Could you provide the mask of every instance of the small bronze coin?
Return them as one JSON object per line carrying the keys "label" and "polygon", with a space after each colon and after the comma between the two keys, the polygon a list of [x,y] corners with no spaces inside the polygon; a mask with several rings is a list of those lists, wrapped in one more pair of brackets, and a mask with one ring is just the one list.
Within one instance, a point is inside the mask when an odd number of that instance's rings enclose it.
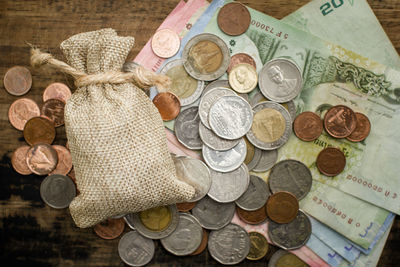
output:
{"label": "small bronze coin", "polygon": [[346,106],[342,105],[338,105],[330,108],[327,112],[324,117],[324,125],[325,129],[332,137],[339,138],[344,138],[348,136],[353,132],[356,127],[357,123],[357,119],[355,114],[353,110]]}
{"label": "small bronze coin", "polygon": [[40,110],[36,102],[28,98],[22,98],[13,102],[10,107],[8,113],[8,117],[11,124],[13,126],[18,130],[22,131],[27,121],[33,117],[40,116]]}
{"label": "small bronze coin", "polygon": [[197,255],[203,252],[207,246],[208,240],[208,233],[203,227],[203,233],[202,240],[198,248],[191,254],[189,255]]}
{"label": "small bronze coin", "polygon": [[53,149],[51,145],[43,143],[39,143],[31,147],[27,152],[26,160],[28,168],[34,173],[38,175],[46,175],[52,172],[56,168],[58,160],[57,152]]}
{"label": "small bronze coin", "polygon": [[250,242],[250,249],[249,253],[246,258],[250,260],[259,260],[264,257],[267,253],[269,249],[269,245],[266,238],[261,233],[253,231],[254,232],[249,232]]}
{"label": "small bronze coin", "polygon": [[64,123],[64,110],[65,104],[66,103],[61,100],[57,99],[50,99],[45,102],[44,103],[41,110],[42,115],[48,118],[52,121],[54,122],[54,126],[57,127],[62,126]]}
{"label": "small bronze coin", "polygon": [[43,117],[34,117],[27,121],[24,128],[23,133],[25,140],[29,145],[33,145],[39,143],[44,143],[51,144],[53,141],[55,137],[56,132],[55,130],[54,123],[48,119]]}
{"label": "small bronze coin", "polygon": [[245,53],[240,53],[233,55],[231,58],[230,63],[228,67],[227,72],[230,73],[231,69],[238,64],[242,63],[246,63],[252,65],[256,70],[256,63],[253,58],[249,55]]}
{"label": "small bronze coin", "polygon": [[323,130],[323,124],[321,118],[316,114],[312,112],[308,111],[307,111],[298,115],[294,121],[293,126],[294,133],[295,133],[298,138],[304,141],[312,141],[318,138],[321,134]]}
{"label": "small bronze coin", "polygon": [[56,145],[51,146],[56,150],[58,157],[58,162],[56,168],[50,173],[53,174],[59,174],[66,175],[71,171],[72,167],[72,159],[70,151],[65,147],[64,146]]}
{"label": "small bronze coin", "polygon": [[154,53],[158,56],[162,58],[169,58],[175,55],[178,51],[180,47],[180,39],[178,35],[175,31],[168,29],[161,29],[154,34],[151,41],[151,46]]}
{"label": "small bronze coin", "polygon": [[357,122],[355,130],[348,136],[346,138],[350,141],[355,142],[359,142],[365,139],[369,134],[371,128],[371,124],[367,116],[361,113],[356,112],[355,114],[357,119]]}
{"label": "small bronze coin", "polygon": [[327,176],[335,176],[341,173],[344,169],[346,164],[346,160],[345,156],[343,152],[337,148],[329,147],[327,147],[320,152],[317,157],[316,164],[319,171]]}
{"label": "small bronze coin", "polygon": [[183,212],[187,212],[194,208],[197,202],[186,202],[182,203],[176,203],[176,204],[178,211]]}
{"label": "small bronze coin", "polygon": [[236,205],[236,210],[238,215],[241,220],[249,224],[259,224],[263,222],[267,217],[265,206],[261,207],[261,208],[254,211],[247,211],[242,209],[237,206]]}
{"label": "small bronze coin", "polygon": [[249,26],[251,21],[251,17],[250,13],[247,8],[242,4],[237,2],[233,2],[225,5],[221,8],[218,14],[217,21],[219,27],[222,31],[228,35],[236,36],[243,34],[247,30]]}
{"label": "small bronze coin", "polygon": [[45,102],[50,99],[58,99],[66,103],[69,98],[70,98],[72,93],[71,92],[68,86],[62,83],[56,82],[57,83],[52,83],[46,87],[46,88],[43,94],[43,102]]}
{"label": "small bronze coin", "polygon": [[120,219],[108,219],[94,226],[94,232],[100,237],[104,239],[114,239],[121,235],[124,230],[125,226],[125,222],[123,218],[118,218]]}
{"label": "small bronze coin", "polygon": [[18,66],[14,66],[7,71],[4,77],[4,86],[7,91],[11,94],[17,96],[18,96],[22,95],[26,93],[30,90],[32,83],[32,77],[30,72],[26,67]]}
{"label": "small bronze coin", "polygon": [[267,202],[266,206],[266,210],[268,217],[272,220],[277,223],[288,223],[292,221],[296,218],[299,208],[299,204],[296,196],[291,193],[284,191],[280,191],[270,196]]}
{"label": "small bronze coin", "polygon": [[164,92],[157,94],[153,99],[154,104],[157,108],[162,117],[163,121],[167,121],[172,120],[176,118],[180,112],[181,105],[180,102],[179,98],[174,94],[169,92]]}
{"label": "small bronze coin", "polygon": [[27,156],[27,153],[30,148],[29,146],[21,146],[15,150],[11,158],[11,163],[15,171],[23,175],[28,175],[32,173],[32,171],[28,168],[26,156]]}

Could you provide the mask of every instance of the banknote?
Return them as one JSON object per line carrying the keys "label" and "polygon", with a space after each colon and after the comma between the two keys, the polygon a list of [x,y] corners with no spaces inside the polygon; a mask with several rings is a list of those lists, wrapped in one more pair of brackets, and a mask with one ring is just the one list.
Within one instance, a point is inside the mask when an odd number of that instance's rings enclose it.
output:
{"label": "banknote", "polygon": [[312,250],[327,263],[332,267],[338,267],[344,261],[343,257],[342,257],[328,246],[316,237],[315,235],[311,234],[310,238],[306,244],[307,247]]}

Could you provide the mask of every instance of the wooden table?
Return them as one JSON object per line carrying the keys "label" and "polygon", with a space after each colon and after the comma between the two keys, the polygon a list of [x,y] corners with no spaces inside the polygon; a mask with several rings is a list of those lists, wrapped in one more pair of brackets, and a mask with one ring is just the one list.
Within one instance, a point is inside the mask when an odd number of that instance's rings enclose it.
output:
{"label": "wooden table", "polygon": [[[0,151],[1,155],[0,168],[1,173],[0,184],[0,252],[2,266],[12,266],[21,265],[32,266],[36,264],[43,266],[124,266],[117,253],[118,240],[102,240],[95,235],[92,229],[80,229],[75,227],[67,209],[61,210],[52,209],[42,202],[39,192],[40,184],[43,178],[35,175],[23,176],[16,173],[11,167],[10,158],[14,150],[25,143],[21,132],[14,129],[8,121],[7,114],[10,104],[18,98],[7,93],[4,89],[2,78],[7,69],[15,65],[29,66],[29,48],[25,42],[29,42],[49,51],[57,58],[63,58],[59,49],[60,42],[74,34],[106,27],[115,28],[120,35],[136,36],[136,44],[132,54],[132,58],[138,53],[179,0],[126,1],[81,1],[77,0],[59,1],[35,1],[16,0],[2,2],[0,6],[0,75],[1,79],[0,100]],[[397,50],[400,51],[400,3],[396,0],[368,0],[371,6]],[[193,266],[216,265],[215,261],[206,252],[194,257],[176,257],[169,254],[157,243],[156,254],[149,266]],[[308,0],[271,0],[267,1],[249,0],[242,3],[280,19],[308,2]],[[55,72],[43,73],[29,67],[33,76],[33,87],[26,96],[42,104],[42,91],[49,83],[57,81],[64,82],[74,90],[73,82],[70,78]],[[397,217],[380,261],[380,266],[396,266],[400,259],[400,253],[396,250],[400,244],[400,221]],[[64,127],[58,127],[55,144],[65,145],[66,140]],[[264,261],[250,263],[255,266],[266,266]],[[246,261],[240,265],[247,266],[250,262]]]}

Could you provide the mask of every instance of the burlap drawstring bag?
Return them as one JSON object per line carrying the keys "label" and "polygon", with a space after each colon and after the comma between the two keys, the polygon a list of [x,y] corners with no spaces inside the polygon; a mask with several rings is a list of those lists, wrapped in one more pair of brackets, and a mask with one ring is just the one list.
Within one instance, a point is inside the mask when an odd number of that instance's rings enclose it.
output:
{"label": "burlap drawstring bag", "polygon": [[113,29],[103,29],[101,30],[74,35],[61,43],[61,49],[70,65],[55,59],[50,54],[42,53],[37,49],[31,49],[31,62],[33,66],[46,65],[72,75],[75,79],[77,89],[66,103],[65,110],[65,127],[76,176],[76,181],[80,194],[71,202],[69,209],[73,219],[78,227],[84,228],[92,226],[110,217],[136,212],[157,206],[187,201],[193,197],[195,189],[177,178],[174,164],[168,151],[162,120],[156,108],[147,96],[139,87],[148,88],[156,84],[160,89],[169,82],[168,78],[139,67],[128,73],[122,73],[121,69],[134,43],[134,37],[119,37]]}

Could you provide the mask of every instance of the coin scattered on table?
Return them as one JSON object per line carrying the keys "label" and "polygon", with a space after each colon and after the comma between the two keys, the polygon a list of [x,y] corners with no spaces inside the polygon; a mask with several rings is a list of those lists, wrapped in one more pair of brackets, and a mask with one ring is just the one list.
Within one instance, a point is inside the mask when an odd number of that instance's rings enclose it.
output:
{"label": "coin scattered on table", "polygon": [[175,55],[178,51],[180,47],[180,39],[177,33],[174,31],[170,29],[161,29],[156,32],[153,36],[151,42],[151,46],[154,53],[158,56],[162,58],[169,58]]}
{"label": "coin scattered on table", "polygon": [[277,192],[270,196],[267,202],[266,209],[267,214],[270,219],[277,223],[288,223],[292,221],[296,218],[299,208],[299,204],[296,196],[291,193],[283,191],[279,191],[281,192]]}
{"label": "coin scattered on table", "polygon": [[258,78],[256,70],[252,65],[245,63],[239,63],[234,66],[229,73],[229,83],[232,89],[239,93],[248,93],[255,89],[256,85],[257,87]]}
{"label": "coin scattered on table", "polygon": [[255,172],[263,172],[267,171],[271,168],[273,167],[276,162],[278,157],[278,153],[276,149],[274,150],[264,150],[256,149],[260,151],[260,158],[257,164],[253,168],[252,170]]}
{"label": "coin scattered on table", "polygon": [[136,231],[130,231],[122,236],[119,242],[118,247],[118,251],[119,255],[123,262],[130,266],[143,266],[150,262],[154,256],[155,248],[154,241],[141,235]]}
{"label": "coin scattered on table", "polygon": [[40,110],[38,106],[35,101],[32,100],[27,98],[20,98],[12,103],[9,109],[8,113],[8,117],[11,124],[14,127],[18,130],[22,131],[23,130],[25,125],[28,120],[34,117],[40,116]]}
{"label": "coin scattered on table", "polygon": [[66,175],[71,171],[72,167],[72,159],[70,151],[65,147],[64,146],[56,145],[51,146],[54,148],[57,153],[58,157],[58,162],[55,169],[50,173],[53,174],[59,174]]}
{"label": "coin scattered on table", "polygon": [[348,136],[353,132],[356,127],[357,123],[357,118],[353,110],[346,106],[342,105],[338,105],[330,108],[326,113],[324,117],[324,125],[325,129],[332,137],[339,138],[344,138]]}
{"label": "coin scattered on table", "polygon": [[57,99],[63,101],[65,104],[67,101],[71,96],[72,95],[70,90],[68,86],[62,83],[56,82],[57,83],[52,83],[46,87],[46,88],[43,94],[43,102],[45,102],[50,99]]}
{"label": "coin scattered on table", "polygon": [[237,53],[231,57],[230,63],[228,68],[227,71],[228,75],[231,72],[232,68],[238,64],[242,63],[246,63],[249,64],[254,67],[255,70],[256,68],[256,63],[253,58],[249,55],[245,53]]}
{"label": "coin scattered on table", "polygon": [[199,128],[199,134],[202,141],[205,145],[214,150],[221,151],[225,151],[231,149],[237,145],[240,141],[242,139],[230,140],[224,139],[218,136],[211,130],[204,126],[205,125],[201,122],[200,121]]}
{"label": "coin scattered on table", "polygon": [[247,211],[254,211],[261,208],[265,205],[270,194],[269,191],[268,184],[263,180],[259,177],[254,175],[250,175],[250,181],[249,185],[247,189],[240,197],[240,198],[235,201],[236,205],[240,208]]}
{"label": "coin scattered on table", "polygon": [[49,206],[53,208],[60,209],[67,208],[76,195],[76,189],[74,184],[72,180],[66,176],[58,174],[54,174],[46,177],[42,182],[40,188],[40,194],[43,201]]}
{"label": "coin scattered on table", "polygon": [[216,88],[221,87],[228,89],[231,89],[228,80],[216,80],[207,84],[207,85],[204,89],[202,95],[203,93],[203,96],[211,90]]}
{"label": "coin scattered on table", "polygon": [[249,232],[250,244],[250,248],[249,253],[246,258],[250,260],[259,260],[263,258],[267,254],[269,247],[269,245],[266,238],[262,234],[258,232],[252,231],[253,232]]}
{"label": "coin scattered on table", "polygon": [[32,77],[30,71],[26,67],[20,66],[15,66],[9,69],[8,69],[4,77],[4,81],[3,82],[4,86],[8,93],[9,93],[16,96],[20,96],[25,94],[30,90],[32,83]]}
{"label": "coin scattered on table", "polygon": [[224,5],[218,13],[217,22],[220,29],[225,33],[229,35],[235,36],[240,35],[247,31],[250,24],[251,18],[250,12],[248,10],[244,5],[238,2],[233,2]]}
{"label": "coin scattered on table", "polygon": [[27,164],[27,153],[30,148],[29,146],[21,146],[14,151],[12,156],[11,158],[11,162],[12,166],[16,172],[20,173],[18,174],[27,175],[32,174],[32,172],[29,168]]}
{"label": "coin scattered on table", "polygon": [[104,239],[114,239],[121,235],[124,230],[125,226],[125,222],[123,218],[118,218],[120,219],[108,219],[98,224],[93,227],[95,233],[100,237]]}
{"label": "coin scattered on table", "polygon": [[179,142],[186,147],[193,150],[199,150],[202,148],[203,144],[200,137],[199,132],[199,127],[200,119],[198,109],[197,107],[191,107],[180,112],[175,121],[174,130],[175,130],[175,134]]}
{"label": "coin scattered on table", "polygon": [[64,125],[64,110],[65,104],[66,103],[61,100],[57,99],[50,99],[45,102],[44,103],[41,110],[41,114],[46,117],[50,120],[54,122],[54,126],[57,127]]}
{"label": "coin scattered on table", "polygon": [[296,117],[293,124],[293,130],[297,137],[303,141],[312,141],[318,138],[321,134],[323,130],[323,124],[321,119],[320,116],[313,112],[308,111],[304,112],[303,112]]}
{"label": "coin scattered on table", "polygon": [[357,121],[356,127],[352,133],[348,136],[347,135],[346,139],[353,142],[358,142],[362,141],[368,137],[371,128],[371,124],[368,118],[368,117],[361,113],[355,112],[356,117]]}
{"label": "coin scattered on table", "polygon": [[153,104],[155,105],[159,112],[163,121],[169,121],[174,119],[178,116],[181,107],[180,102],[178,97],[172,93],[168,92],[161,92],[156,95],[153,99]]}
{"label": "coin scattered on table", "polygon": [[307,267],[309,266],[295,255],[287,251],[280,249],[273,254],[268,263],[268,267],[285,267],[289,266],[302,267]]}
{"label": "coin scattered on table", "polygon": [[39,143],[44,143],[51,144],[54,140],[56,133],[54,123],[48,119],[43,117],[33,117],[27,121],[24,128],[23,133],[25,140],[29,145],[33,145]]}
{"label": "coin scattered on table", "polygon": [[317,167],[321,173],[326,175],[327,176],[335,176],[341,173],[344,169],[346,164],[346,160],[345,156],[343,152],[337,148],[331,147],[327,147],[320,152],[317,157],[316,163]]}
{"label": "coin scattered on table", "polygon": [[237,213],[241,220],[249,224],[256,225],[254,224],[259,224],[263,222],[267,219],[267,216],[266,211],[264,206],[254,211],[247,211],[237,207],[236,208]]}
{"label": "coin scattered on table", "polygon": [[28,168],[34,173],[38,175],[46,175],[52,172],[56,168],[58,161],[58,156],[56,151],[50,144],[40,143],[33,146],[27,151],[26,160]]}

